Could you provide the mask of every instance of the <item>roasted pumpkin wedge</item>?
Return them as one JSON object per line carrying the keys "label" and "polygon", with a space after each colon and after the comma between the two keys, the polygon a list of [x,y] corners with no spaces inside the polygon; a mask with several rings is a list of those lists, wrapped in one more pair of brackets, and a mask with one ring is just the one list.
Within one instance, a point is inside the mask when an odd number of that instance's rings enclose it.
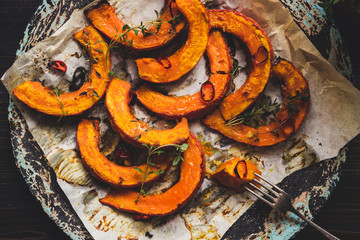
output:
{"label": "roasted pumpkin wedge", "polygon": [[91,59],[91,67],[88,80],[76,91],[68,93],[63,92],[56,88],[43,87],[40,82],[31,81],[27,81],[13,89],[14,96],[30,107],[46,114],[58,116],[64,116],[77,115],[92,107],[104,94],[109,82],[108,73],[110,66],[111,68],[110,56],[106,57],[108,46],[100,35],[93,27],[89,26],[74,35],[75,39],[79,41],[81,45],[87,49]]}
{"label": "roasted pumpkin wedge", "polygon": [[200,0],[184,0],[180,1],[177,1],[177,8],[187,20],[189,27],[188,37],[186,43],[176,53],[169,57],[160,58],[156,59],[152,58],[145,58],[137,59],[136,62],[138,69],[139,77],[145,80],[156,83],[165,83],[177,80],[191,70],[199,61],[205,51],[207,45],[209,29],[207,12]]}
{"label": "roasted pumpkin wedge", "polygon": [[174,128],[170,129],[159,130],[148,127],[146,123],[137,119],[132,113],[128,104],[130,100],[129,97],[131,87],[130,83],[116,78],[114,78],[109,85],[106,95],[105,101],[105,105],[108,111],[108,115],[111,123],[114,130],[119,133],[124,140],[136,146],[141,146],[144,144],[158,146],[168,144],[180,144],[186,141],[189,136],[188,122],[186,118],[182,118],[181,120]]}
{"label": "roasted pumpkin wedge", "polygon": [[138,196],[138,192],[130,189],[115,189],[109,192],[104,198],[100,200],[103,203],[114,207],[120,210],[148,216],[162,216],[174,213],[186,204],[196,193],[200,187],[203,181],[205,173],[205,161],[201,145],[197,138],[191,133],[188,142],[189,148],[184,153],[184,160],[181,165],[180,170],[180,179],[175,185],[163,193],[156,195],[148,195],[145,197],[141,196],[136,203]]}
{"label": "roasted pumpkin wedge", "polygon": [[[143,176],[138,169],[145,171],[146,164],[135,166],[121,166],[107,159],[100,151],[98,146],[99,136],[99,121],[92,119],[83,119],[79,124],[77,130],[77,141],[83,164],[90,172],[94,177],[104,182],[116,187],[134,187],[142,184]],[[159,155],[155,155],[152,161],[155,165],[149,165],[148,173],[150,173],[146,179],[146,182],[151,182],[159,178],[162,175],[157,173],[165,171],[172,163],[167,154],[163,154]]]}
{"label": "roasted pumpkin wedge", "polygon": [[248,54],[248,75],[244,84],[232,94],[231,94],[224,98],[219,108],[225,120],[229,120],[242,112],[250,106],[258,97],[263,91],[269,79],[271,70],[271,63],[273,56],[273,50],[269,38],[256,22],[252,19],[238,12],[231,10],[209,10],[209,20],[211,28],[217,28],[233,35],[241,41],[244,45]]}
{"label": "roasted pumpkin wedge", "polygon": [[163,12],[159,18],[162,21],[159,30],[156,25],[147,29],[149,34],[145,35],[140,31],[136,34],[132,31],[126,33],[126,39],[133,42],[131,44],[126,41],[121,41],[120,37],[127,29],[122,30],[125,24],[122,20],[121,21],[115,13],[115,9],[107,3],[104,3],[90,10],[85,13],[87,17],[94,26],[96,28],[102,33],[110,39],[128,47],[137,50],[142,51],[154,49],[163,46],[173,39],[185,26],[185,21],[182,20],[178,21],[170,21],[175,16],[180,14],[177,9],[175,1],[166,0],[165,3]]}
{"label": "roasted pumpkin wedge", "polygon": [[181,117],[187,117],[188,119],[199,118],[208,113],[216,107],[228,91],[230,80],[231,60],[227,46],[221,32],[217,30],[210,32],[209,39],[206,52],[210,63],[211,74],[209,80],[203,84],[211,84],[212,89],[208,90],[214,93],[210,101],[206,101],[202,96],[202,92],[200,91],[190,96],[167,96],[158,92],[152,88],[150,84],[144,84],[136,91],[137,99],[147,108],[153,112],[165,118],[172,119],[177,119]]}
{"label": "roasted pumpkin wedge", "polygon": [[245,184],[255,179],[255,173],[261,174],[261,171],[250,161],[237,158],[232,158],[221,165],[215,172],[210,175],[212,179],[214,179],[218,181],[222,184],[238,192],[242,191]]}
{"label": "roasted pumpkin wedge", "polygon": [[309,98],[310,96],[308,84],[300,71],[289,61],[282,59],[278,59],[273,67],[272,72],[275,77],[283,81],[282,92],[284,101],[274,120],[267,125],[261,126],[258,128],[254,128],[244,124],[240,124],[232,126],[227,124],[227,123],[218,110],[210,114],[203,119],[204,124],[209,127],[236,141],[256,146],[269,146],[283,141],[288,138],[298,130],[306,116],[309,105]]}

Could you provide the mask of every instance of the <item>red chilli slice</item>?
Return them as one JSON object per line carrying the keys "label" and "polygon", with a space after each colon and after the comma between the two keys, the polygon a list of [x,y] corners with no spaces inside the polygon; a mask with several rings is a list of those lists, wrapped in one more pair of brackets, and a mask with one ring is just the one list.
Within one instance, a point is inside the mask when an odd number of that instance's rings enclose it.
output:
{"label": "red chilli slice", "polygon": [[157,60],[165,69],[167,69],[171,68],[172,65],[170,61],[167,57],[158,57]]}
{"label": "red chilli slice", "polygon": [[67,65],[62,61],[57,60],[55,61],[51,61],[48,65],[50,68],[60,71],[64,73],[67,71]]}
{"label": "red chilli slice", "polygon": [[125,148],[120,148],[118,149],[117,149],[114,155],[113,160],[116,164],[121,163],[125,161],[130,161],[132,154],[130,151]]}
{"label": "red chilli slice", "polygon": [[[245,160],[240,160],[242,161],[238,161],[235,167],[234,171],[237,176],[241,179],[246,178],[248,173],[247,164]],[[238,165],[241,163],[245,165],[245,174],[244,172],[243,177],[241,177],[238,170]]]}
{"label": "red chilli slice", "polygon": [[133,217],[135,220],[136,221],[149,221],[151,218],[151,216],[147,215],[133,215]]}
{"label": "red chilli slice", "polygon": [[253,56],[252,54],[252,61],[256,64],[261,64],[267,61],[268,59],[268,55],[269,57],[268,51],[264,46],[260,46],[257,51]]}
{"label": "red chilli slice", "polygon": [[206,102],[210,102],[214,99],[215,95],[215,90],[214,85],[209,81],[205,81],[201,86],[201,96],[202,100]]}
{"label": "red chilli slice", "polygon": [[172,9],[172,4],[175,3],[175,0],[170,0],[169,7],[170,13],[173,18],[174,16]]}

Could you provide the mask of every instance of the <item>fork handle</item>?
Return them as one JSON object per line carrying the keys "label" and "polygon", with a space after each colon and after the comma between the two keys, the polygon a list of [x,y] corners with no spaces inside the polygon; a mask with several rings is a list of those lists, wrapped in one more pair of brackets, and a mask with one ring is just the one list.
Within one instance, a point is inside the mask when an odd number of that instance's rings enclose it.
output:
{"label": "fork handle", "polygon": [[340,239],[336,237],[316,224],[310,220],[306,217],[304,216],[293,207],[292,206],[289,210],[305,221],[309,224],[316,229],[326,237],[331,240],[340,240]]}

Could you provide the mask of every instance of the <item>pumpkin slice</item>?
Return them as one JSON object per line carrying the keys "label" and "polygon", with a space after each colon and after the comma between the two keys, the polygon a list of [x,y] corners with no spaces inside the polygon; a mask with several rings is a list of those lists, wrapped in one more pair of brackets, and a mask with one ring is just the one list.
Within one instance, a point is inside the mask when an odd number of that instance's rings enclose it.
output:
{"label": "pumpkin slice", "polygon": [[138,192],[130,189],[115,189],[111,191],[104,198],[100,200],[103,203],[114,207],[120,210],[148,216],[164,216],[175,212],[185,205],[196,193],[200,187],[203,181],[205,173],[205,160],[200,142],[199,143],[198,139],[191,133],[188,142],[189,148],[184,153],[184,160],[181,166],[180,178],[177,183],[165,192],[157,195],[148,195],[145,197],[141,196],[136,204],[135,202],[138,196]]}
{"label": "pumpkin slice", "polygon": [[[102,181],[117,187],[134,187],[142,184],[143,176],[138,169],[140,169],[144,172],[147,164],[143,164],[138,166],[124,166],[118,165],[106,158],[100,151],[98,146],[99,136],[99,120],[84,119],[78,124],[77,135],[77,141],[83,164],[90,172],[93,176]],[[150,173],[145,182],[152,182],[161,176],[155,172],[162,172],[166,170],[172,165],[172,161],[165,159],[169,157],[165,154],[155,155],[152,160],[155,165],[149,165],[148,173]]]}
{"label": "pumpkin slice", "polygon": [[136,146],[141,146],[144,144],[158,146],[168,144],[180,144],[186,141],[189,136],[188,122],[186,118],[182,118],[181,120],[174,128],[170,129],[159,130],[148,127],[146,123],[137,119],[132,113],[128,104],[130,100],[129,97],[131,87],[130,83],[116,78],[114,78],[111,82],[108,88],[105,101],[106,108],[107,108],[110,121],[114,130],[119,133],[124,140]]}
{"label": "pumpkin slice", "polygon": [[232,94],[224,98],[219,108],[225,120],[229,120],[242,112],[250,106],[258,97],[263,91],[270,77],[271,63],[273,56],[273,50],[269,38],[256,22],[252,19],[238,12],[230,10],[209,10],[209,20],[211,28],[218,28],[233,35],[241,41],[247,49],[248,55],[248,74],[245,83],[237,90]]}
{"label": "pumpkin slice", "polygon": [[203,123],[209,127],[236,141],[256,146],[269,146],[284,141],[297,131],[305,118],[309,105],[309,89],[308,84],[300,71],[290,62],[279,58],[273,67],[272,73],[275,77],[283,81],[282,91],[284,102],[276,115],[275,120],[271,122],[267,125],[256,128],[251,127],[244,124],[240,124],[232,126],[227,125],[219,110],[217,110],[204,118]]}
{"label": "pumpkin slice", "polygon": [[124,33],[123,26],[124,28],[125,23],[121,21],[115,13],[115,9],[107,3],[104,3],[90,10],[85,13],[87,17],[94,26],[96,28],[107,37],[123,45],[133,49],[142,51],[154,49],[163,46],[173,39],[185,26],[185,21],[169,23],[168,21],[172,19],[176,15],[180,14],[177,9],[175,2],[166,0],[164,10],[159,19],[162,23],[158,30],[156,26],[149,27],[149,34],[145,36],[140,30],[136,36],[135,32],[131,31],[127,33],[127,40],[132,41],[132,45],[127,42],[120,41],[119,36]]}
{"label": "pumpkin slice", "polygon": [[225,186],[229,187],[238,192],[242,191],[245,184],[255,179],[255,173],[261,174],[261,171],[252,162],[248,160],[243,160],[238,158],[234,158],[227,161],[222,164],[215,172],[210,175],[212,179],[215,179]]}
{"label": "pumpkin slice", "polygon": [[189,28],[188,38],[184,46],[179,49],[175,54],[167,58],[160,58],[156,59],[152,58],[145,58],[137,59],[136,62],[138,69],[139,77],[145,80],[156,83],[165,83],[177,80],[191,70],[199,61],[205,51],[208,39],[209,28],[207,12],[200,0],[183,0],[181,1],[177,1],[177,8],[187,20]]}
{"label": "pumpkin slice", "polygon": [[212,100],[208,101],[203,100],[200,91],[190,96],[166,96],[154,90],[150,84],[144,84],[136,91],[137,99],[147,108],[153,112],[165,118],[172,119],[177,119],[181,117],[187,117],[188,119],[199,118],[206,114],[219,104],[220,100],[224,97],[228,90],[230,81],[231,60],[227,46],[221,32],[217,30],[210,32],[209,39],[206,51],[210,64],[211,75],[208,82],[203,83],[205,84],[210,83],[213,88],[209,91],[214,91]]}
{"label": "pumpkin slice", "polygon": [[91,59],[91,67],[89,75],[89,80],[82,85],[81,88],[76,91],[68,93],[62,92],[55,88],[43,87],[41,83],[33,81],[27,81],[15,88],[13,92],[16,97],[30,107],[46,114],[58,116],[64,116],[77,115],[92,107],[104,94],[109,83],[108,72],[109,68],[111,67],[110,56],[106,57],[108,46],[104,41],[101,35],[92,27],[89,26],[74,35],[75,39],[79,41],[81,45],[87,49]]}

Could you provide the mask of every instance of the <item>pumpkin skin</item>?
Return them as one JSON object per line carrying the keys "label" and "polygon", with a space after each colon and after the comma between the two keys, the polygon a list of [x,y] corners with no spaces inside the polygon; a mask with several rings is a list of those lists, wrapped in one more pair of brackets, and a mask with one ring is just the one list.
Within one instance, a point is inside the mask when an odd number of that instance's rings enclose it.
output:
{"label": "pumpkin skin", "polygon": [[191,133],[188,142],[189,148],[184,153],[184,160],[181,165],[180,179],[177,183],[165,192],[157,195],[148,195],[145,197],[141,196],[136,204],[135,201],[138,196],[138,192],[130,189],[115,189],[109,192],[104,198],[100,200],[103,203],[124,211],[147,216],[163,216],[171,214],[177,211],[187,203],[196,193],[202,184],[205,174],[205,159],[201,145],[197,138]]}
{"label": "pumpkin skin", "polygon": [[[83,119],[79,124],[77,130],[77,141],[83,164],[90,172],[94,177],[104,182],[116,187],[135,187],[142,184],[143,176],[135,167],[140,168],[144,173],[146,166],[146,164],[135,166],[124,166],[118,165],[106,158],[100,151],[98,146],[99,136],[99,120]],[[161,176],[155,173],[156,171],[161,170],[165,171],[172,165],[172,161],[165,158],[168,158],[166,154],[155,155],[151,161],[156,165],[149,165],[148,172],[154,171],[154,173],[149,174],[146,180],[147,183],[154,181]]]}
{"label": "pumpkin skin", "polygon": [[209,127],[236,141],[255,146],[271,146],[287,139],[298,130],[306,116],[310,104],[309,100],[310,94],[308,84],[300,71],[289,61],[279,58],[273,67],[272,72],[275,77],[283,81],[282,90],[283,99],[287,100],[300,95],[305,99],[298,99],[293,101],[292,104],[296,106],[297,112],[289,112],[289,105],[284,103],[276,115],[276,121],[272,121],[267,125],[255,128],[242,124],[231,126],[226,125],[226,121],[222,116],[219,110],[217,110],[204,118],[203,123]]}
{"label": "pumpkin skin", "polygon": [[213,110],[225,95],[229,89],[231,65],[231,60],[227,46],[221,32],[217,30],[210,32],[206,53],[210,63],[211,74],[209,80],[212,84],[215,92],[214,97],[211,101],[207,102],[202,99],[200,91],[190,96],[167,96],[156,91],[152,88],[150,84],[144,84],[136,91],[137,99],[147,108],[153,112],[167,119],[177,119],[181,117],[185,117],[189,119],[199,118]]}
{"label": "pumpkin skin", "polygon": [[234,158],[227,161],[222,164],[215,172],[210,175],[212,179],[214,179],[218,181],[222,184],[238,192],[243,191],[243,185],[255,179],[255,173],[261,174],[261,171],[252,162],[248,160],[243,160],[238,158]]}
{"label": "pumpkin skin", "polygon": [[110,66],[111,68],[110,55],[106,58],[106,53],[108,50],[108,46],[104,41],[101,35],[92,27],[88,26],[74,35],[74,38],[83,46],[87,49],[91,59],[96,60],[91,62],[91,67],[89,75],[89,80],[84,83],[81,88],[76,91],[67,93],[63,93],[57,98],[53,89],[48,87],[43,87],[41,82],[27,81],[16,87],[13,91],[15,97],[30,107],[45,114],[57,116],[66,116],[77,115],[82,113],[90,108],[104,95],[109,82],[108,73]]}
{"label": "pumpkin skin", "polygon": [[161,59],[147,58],[141,58],[136,60],[136,65],[137,63],[139,77],[147,81],[157,83],[168,83],[177,80],[191,70],[199,61],[205,51],[208,39],[209,28],[207,11],[200,0],[183,0],[181,1],[177,1],[177,9],[181,12],[188,22],[189,28],[188,38],[185,44],[170,57]]}
{"label": "pumpkin skin", "polygon": [[136,146],[143,147],[142,144],[150,144],[154,146],[157,146],[169,144],[180,144],[186,141],[189,136],[188,122],[186,118],[182,118],[178,124],[174,128],[170,129],[159,130],[148,127],[146,123],[135,118],[128,105],[129,101],[129,96],[131,87],[130,83],[116,78],[114,78],[109,85],[106,95],[105,101],[105,105],[107,109],[109,118],[110,121],[114,130],[119,133],[124,140]]}
{"label": "pumpkin skin", "polygon": [[[165,45],[172,40],[180,31],[184,29],[185,25],[185,21],[181,21],[174,26],[170,23],[166,23],[174,17],[171,15],[171,11],[175,17],[179,13],[176,7],[176,3],[174,2],[170,5],[170,1],[166,0],[164,10],[159,19],[162,19],[163,22],[158,32],[157,33],[156,26],[151,26],[148,30],[157,34],[151,34],[144,36],[140,31],[137,36],[133,31],[127,32],[128,40],[132,40],[132,45],[126,42],[120,41],[117,38],[118,35],[123,33],[123,27],[125,23],[121,21],[115,13],[115,9],[107,3],[104,3],[86,12],[85,13],[87,17],[95,28],[97,29],[107,37],[111,39],[117,40],[117,43],[127,47],[135,50],[144,51],[154,49],[161,47]],[[170,6],[172,10],[170,11]]]}
{"label": "pumpkin skin", "polygon": [[[259,96],[263,91],[269,79],[271,70],[271,62],[274,55],[270,40],[266,34],[254,20],[238,12],[231,10],[209,10],[209,20],[211,28],[217,28],[233,35],[241,41],[247,49],[248,56],[256,56],[248,58],[248,75],[244,84],[232,94],[225,97],[219,107],[221,113],[226,120],[229,120],[242,112],[250,106]],[[258,63],[256,55],[262,60],[267,59]],[[258,52],[259,49],[264,51]]]}

